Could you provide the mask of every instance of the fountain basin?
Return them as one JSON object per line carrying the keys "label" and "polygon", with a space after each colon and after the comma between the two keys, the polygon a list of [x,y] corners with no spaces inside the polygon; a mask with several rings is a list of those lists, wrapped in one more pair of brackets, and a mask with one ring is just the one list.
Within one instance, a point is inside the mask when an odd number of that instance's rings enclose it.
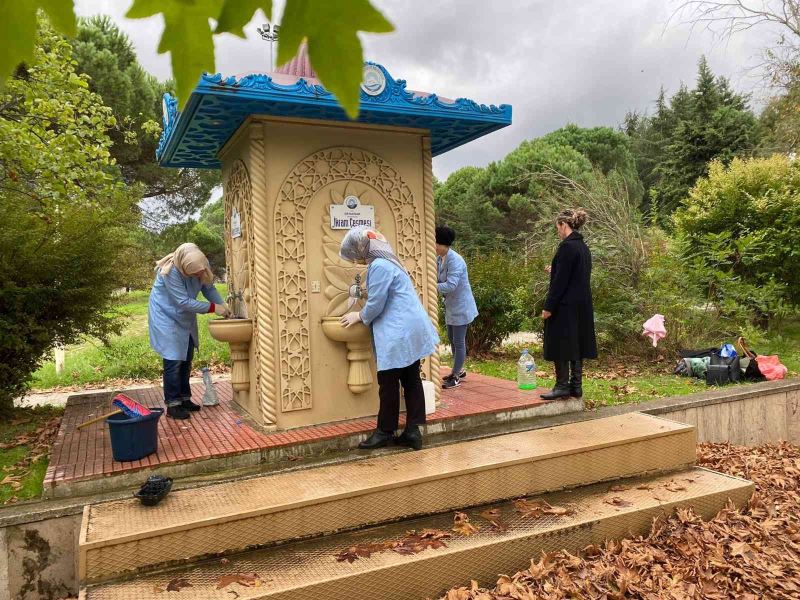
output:
{"label": "fountain basin", "polygon": [[373,385],[372,367],[370,361],[372,356],[371,329],[362,323],[357,323],[346,328],[341,325],[340,317],[329,316],[322,318],[321,322],[323,331],[328,338],[334,341],[345,343],[347,348],[348,371],[347,384],[351,392],[355,394],[361,394],[371,389]]}
{"label": "fountain basin", "polygon": [[334,341],[341,342],[367,342],[371,340],[371,331],[367,326],[360,322],[352,325],[346,328],[340,323],[340,317],[323,317],[322,322],[322,327],[323,331],[328,338]]}
{"label": "fountain basin", "polygon": [[229,319],[213,319],[208,322],[208,327],[211,337],[218,341],[225,342],[230,345],[232,362],[231,379],[231,386],[237,394],[238,400],[241,405],[246,406],[250,385],[249,348],[253,332],[253,324],[251,319],[243,319],[231,318]]}
{"label": "fountain basin", "polygon": [[253,324],[251,319],[241,319],[231,318],[229,319],[213,319],[208,322],[208,327],[211,337],[218,341],[230,343],[240,343],[249,342],[252,337]]}

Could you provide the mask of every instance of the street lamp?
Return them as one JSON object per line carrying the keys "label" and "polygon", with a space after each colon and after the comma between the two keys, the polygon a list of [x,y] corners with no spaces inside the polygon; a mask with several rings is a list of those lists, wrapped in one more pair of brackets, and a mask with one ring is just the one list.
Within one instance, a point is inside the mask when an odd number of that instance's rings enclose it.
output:
{"label": "street lamp", "polygon": [[273,70],[273,45],[278,39],[280,25],[276,24],[272,27],[272,31],[270,31],[270,23],[264,23],[261,28],[257,28],[257,31],[260,35],[263,41],[267,41],[270,42],[270,61],[269,70]]}

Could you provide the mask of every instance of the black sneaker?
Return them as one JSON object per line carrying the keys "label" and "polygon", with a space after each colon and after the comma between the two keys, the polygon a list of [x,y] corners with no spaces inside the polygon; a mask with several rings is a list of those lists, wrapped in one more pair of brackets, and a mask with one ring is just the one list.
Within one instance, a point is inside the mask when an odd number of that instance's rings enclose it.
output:
{"label": "black sneaker", "polygon": [[461,385],[460,379],[455,376],[449,376],[444,378],[442,385],[442,389],[449,389],[457,387]]}
{"label": "black sneaker", "polygon": [[192,402],[191,399],[184,399],[181,404],[181,405],[185,410],[194,412],[202,410],[200,406]]}
{"label": "black sneaker", "polygon": [[167,406],[167,414],[168,418],[176,419],[181,420],[189,419],[191,416],[189,412],[181,405]]}
{"label": "black sneaker", "polygon": [[458,376],[459,379],[464,379],[467,377],[467,373],[466,370],[462,369]]}

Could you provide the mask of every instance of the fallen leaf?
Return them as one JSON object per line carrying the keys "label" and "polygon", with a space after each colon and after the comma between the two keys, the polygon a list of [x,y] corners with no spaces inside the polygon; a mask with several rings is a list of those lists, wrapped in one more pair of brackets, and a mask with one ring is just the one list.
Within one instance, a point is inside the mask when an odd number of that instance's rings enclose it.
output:
{"label": "fallen leaf", "polygon": [[166,591],[179,591],[187,587],[192,587],[187,578],[175,578],[168,583],[166,587]]}
{"label": "fallen leaf", "polygon": [[623,499],[619,497],[613,497],[605,500],[603,502],[610,505],[620,507],[627,507],[632,506],[632,503]]}
{"label": "fallen leaf", "polygon": [[235,573],[237,574],[226,575],[219,578],[216,589],[222,589],[234,583],[236,583],[245,587],[260,587],[263,583],[257,573]]}
{"label": "fallen leaf", "polygon": [[664,487],[666,490],[673,492],[684,491],[688,488],[672,481],[667,483]]}
{"label": "fallen leaf", "polygon": [[456,512],[454,516],[454,525],[452,530],[461,535],[468,536],[478,532],[480,528],[471,524],[468,515],[462,512]]}
{"label": "fallen leaf", "polygon": [[609,491],[614,492],[619,492],[629,490],[630,488],[629,486],[618,484],[620,485],[615,485],[610,488],[609,487]]}
{"label": "fallen leaf", "polygon": [[347,561],[349,564],[360,558],[355,549],[357,548],[353,547],[340,553],[335,557],[338,562],[342,562]]}
{"label": "fallen leaf", "polygon": [[497,507],[493,509],[488,509],[483,511],[479,513],[479,517],[480,516],[485,519],[491,521],[500,518],[502,512]]}
{"label": "fallen leaf", "polygon": [[745,542],[734,542],[730,545],[731,555],[734,556],[745,556],[753,554],[753,549],[750,545]]}

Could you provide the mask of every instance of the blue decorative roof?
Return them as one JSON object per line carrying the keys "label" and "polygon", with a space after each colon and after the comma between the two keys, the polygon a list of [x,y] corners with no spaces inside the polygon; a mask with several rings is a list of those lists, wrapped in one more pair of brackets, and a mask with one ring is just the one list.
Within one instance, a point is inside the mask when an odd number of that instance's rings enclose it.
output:
{"label": "blue decorative roof", "polygon": [[[289,85],[277,84],[270,75],[260,74],[247,75],[240,78],[204,74],[187,102],[183,112],[178,113],[176,99],[168,93],[163,97],[164,128],[156,153],[159,164],[169,167],[220,168],[218,152],[249,115],[262,115],[310,118],[337,121],[349,120],[331,92],[302,78]],[[385,75],[385,87],[378,94],[373,80],[368,83],[369,94],[362,85],[358,122],[426,129],[430,130],[432,151],[435,156],[510,124],[512,112],[511,105],[483,105],[463,97],[449,102],[433,94],[427,95],[407,91],[405,80],[394,80],[383,66],[367,62]]]}

